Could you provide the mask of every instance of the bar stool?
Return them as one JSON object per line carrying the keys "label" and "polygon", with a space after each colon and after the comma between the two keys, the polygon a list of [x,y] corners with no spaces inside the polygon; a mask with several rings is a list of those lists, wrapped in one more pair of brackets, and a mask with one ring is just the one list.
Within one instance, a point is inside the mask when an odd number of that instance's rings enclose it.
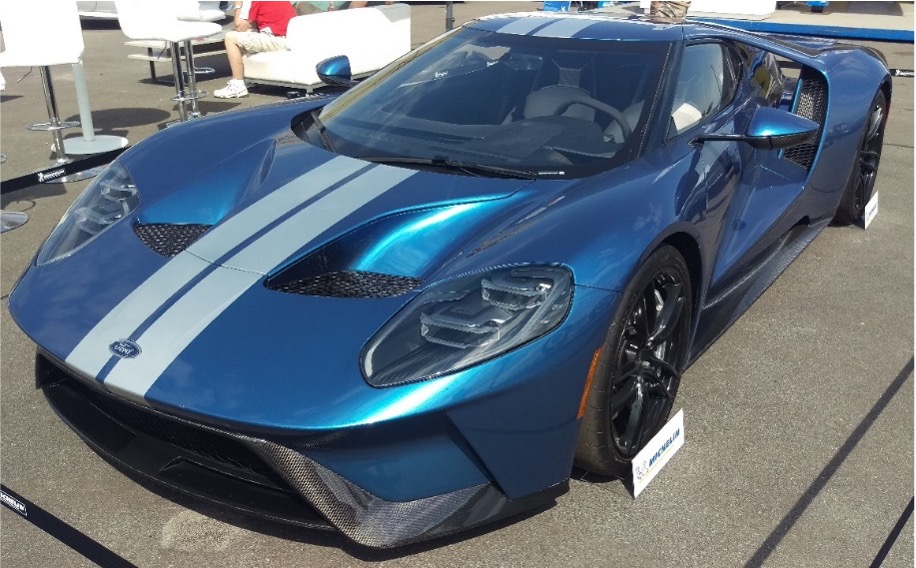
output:
{"label": "bar stool", "polygon": [[[0,26],[3,30],[6,50],[0,53],[0,67],[39,67],[44,89],[45,100],[50,122],[27,125],[29,130],[51,131],[54,143],[55,165],[62,165],[71,162],[65,151],[62,130],[80,125],[77,121],[61,121],[59,115],[49,66],[80,63],[84,47],[77,9],[75,2],[58,2],[51,0],[34,0],[29,2],[0,2]],[[45,183],[59,183],[75,181],[96,175],[90,171],[53,179]],[[41,25],[40,34],[35,31],[36,15],[40,15]]]}
{"label": "bar stool", "polygon": [[[181,21],[204,22],[216,22],[227,18],[226,13],[219,9],[220,2],[215,1],[181,0],[174,0],[176,4],[176,17]],[[192,92],[196,90],[196,76],[214,74],[216,69],[209,67],[187,66],[189,88]],[[201,116],[196,98],[191,100],[190,118],[197,118]],[[186,52],[193,56],[191,43],[187,42],[184,47]],[[190,85],[193,79],[193,86]]]}
{"label": "bar stool", "polygon": [[[223,29],[216,23],[200,21],[183,21],[178,19],[178,9],[184,2],[163,3],[144,0],[115,0],[121,30],[132,40],[157,40],[169,42],[171,46],[171,54],[176,93],[172,100],[178,103],[180,121],[185,122],[191,118],[198,118],[200,114],[196,105],[197,99],[204,97],[209,93],[197,89],[191,43],[192,39],[215,35]],[[184,46],[187,75],[187,85],[181,61],[181,45]],[[191,112],[187,109],[190,101]]]}

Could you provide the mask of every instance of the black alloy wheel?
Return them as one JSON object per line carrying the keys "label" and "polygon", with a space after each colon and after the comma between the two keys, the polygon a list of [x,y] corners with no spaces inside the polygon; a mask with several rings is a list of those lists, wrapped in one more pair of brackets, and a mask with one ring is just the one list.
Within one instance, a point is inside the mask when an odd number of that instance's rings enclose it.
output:
{"label": "black alloy wheel", "polygon": [[646,286],[626,322],[616,364],[617,373],[612,378],[610,402],[610,422],[614,442],[619,453],[631,458],[645,444],[647,434],[658,430],[670,410],[680,379],[678,367],[679,339],[675,334],[685,304],[684,287],[672,270],[664,270],[657,273]]}
{"label": "black alloy wheel", "polygon": [[836,224],[851,224],[859,222],[863,218],[866,205],[873,195],[876,177],[880,161],[887,118],[887,103],[883,92],[879,90],[872,103],[857,156],[857,162],[854,166],[851,176],[835,217]]}
{"label": "black alloy wheel", "polygon": [[692,308],[692,296],[689,273],[685,262],[675,248],[666,245],[657,250],[640,268],[623,295],[618,313],[610,328],[595,372],[581,429],[576,459],[579,466],[599,474],[626,477],[630,470],[630,461],[664,424],[671,410],[680,382],[681,373],[686,363]]}

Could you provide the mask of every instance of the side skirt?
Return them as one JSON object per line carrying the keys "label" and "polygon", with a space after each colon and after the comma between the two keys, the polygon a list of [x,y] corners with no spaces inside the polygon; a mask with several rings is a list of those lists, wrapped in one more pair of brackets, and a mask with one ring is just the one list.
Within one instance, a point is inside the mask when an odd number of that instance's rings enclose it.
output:
{"label": "side skirt", "polygon": [[707,297],[699,312],[698,323],[689,357],[691,364],[716,340],[758,299],[829,223],[828,219],[818,221],[809,225],[797,225],[766,251],[736,281],[732,286],[713,297]]}

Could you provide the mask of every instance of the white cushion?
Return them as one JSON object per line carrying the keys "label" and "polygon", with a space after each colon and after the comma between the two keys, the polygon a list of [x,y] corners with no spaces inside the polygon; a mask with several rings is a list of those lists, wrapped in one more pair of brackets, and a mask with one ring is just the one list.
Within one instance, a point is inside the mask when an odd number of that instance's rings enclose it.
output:
{"label": "white cushion", "polygon": [[32,0],[26,1],[0,0],[0,26],[2,26],[5,51],[0,54],[0,67],[20,66],[27,67],[80,63],[84,47],[82,32],[75,2],[62,2],[51,0]]}
{"label": "white cushion", "polygon": [[686,102],[679,104],[675,103],[676,107],[672,113],[672,118],[678,133],[683,131],[690,126],[698,122],[703,118],[703,114],[697,108]]}
{"label": "white cushion", "polygon": [[144,0],[115,0],[120,26],[125,35],[134,40],[163,40],[171,42],[180,42],[214,35],[222,31],[221,25],[215,23],[198,21],[182,21],[178,19],[178,12],[183,4],[181,0],[175,0],[171,3],[151,2]]}
{"label": "white cushion", "polygon": [[[630,129],[635,129],[641,116],[643,107],[643,101],[640,101],[626,108],[622,113]],[[623,130],[616,120],[613,119],[605,131],[605,137],[618,143],[624,143]]]}

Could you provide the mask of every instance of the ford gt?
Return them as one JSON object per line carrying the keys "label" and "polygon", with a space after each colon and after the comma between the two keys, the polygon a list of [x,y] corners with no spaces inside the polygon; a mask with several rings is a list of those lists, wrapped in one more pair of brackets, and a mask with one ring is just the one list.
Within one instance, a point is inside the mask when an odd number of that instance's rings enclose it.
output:
{"label": "ford gt", "polygon": [[362,546],[391,547],[438,537],[549,503],[566,491],[572,466],[627,479],[633,457],[667,420],[685,368],[731,325],[827,225],[857,223],[872,197],[893,85],[880,52],[825,40],[757,35],[711,24],[595,14],[534,13],[479,18],[422,46],[360,83],[351,83],[345,56],[318,65],[325,82],[348,85],[335,93],[217,115],[164,130],[126,151],[81,193],[38,252],[8,300],[14,320],[37,345],[36,381],[54,410],[99,454],[126,472],[186,494],[278,521],[339,531]]}

